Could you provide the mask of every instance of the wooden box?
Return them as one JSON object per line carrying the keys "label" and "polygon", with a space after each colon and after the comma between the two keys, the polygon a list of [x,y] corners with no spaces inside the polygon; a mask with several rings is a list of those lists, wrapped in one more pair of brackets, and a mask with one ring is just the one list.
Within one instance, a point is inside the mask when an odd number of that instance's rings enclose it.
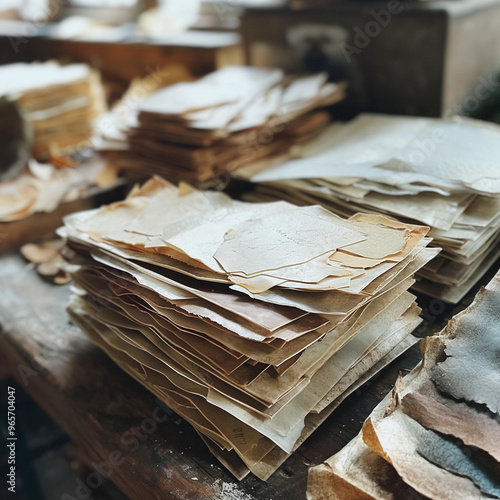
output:
{"label": "wooden box", "polygon": [[247,60],[254,65],[278,65],[295,70],[305,66],[307,57],[303,55],[305,45],[316,45],[309,54],[316,66],[321,66],[321,50],[335,70],[347,73],[356,97],[351,104],[359,110],[430,116],[440,116],[458,113],[471,114],[500,86],[495,76],[500,69],[500,0],[459,0],[428,2],[400,2],[396,0],[381,2],[353,0],[318,9],[292,10],[287,8],[249,9],[243,19],[243,34]]}

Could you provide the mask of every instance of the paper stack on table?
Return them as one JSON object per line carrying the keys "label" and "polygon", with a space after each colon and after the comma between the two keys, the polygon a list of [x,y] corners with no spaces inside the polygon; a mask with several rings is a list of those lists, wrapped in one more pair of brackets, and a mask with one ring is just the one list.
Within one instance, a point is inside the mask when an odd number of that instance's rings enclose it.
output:
{"label": "paper stack on table", "polygon": [[93,122],[106,108],[103,90],[98,73],[85,64],[72,64],[63,66],[53,61],[39,63],[17,63],[0,66],[0,96],[15,102],[24,112],[25,118],[34,130],[33,156],[40,160],[46,160],[53,156],[60,156],[88,146],[93,133]]}
{"label": "paper stack on table", "polygon": [[256,204],[234,201],[220,192],[199,192],[184,184],[177,188],[155,177],[122,202],[67,217],[61,235],[66,236],[75,290],[69,310],[72,319],[120,366],[192,424],[218,458],[240,479],[250,471],[266,480],[346,396],[417,340],[410,334],[420,321],[414,296],[407,291],[413,282],[412,275],[438,252],[428,247],[427,227],[401,224],[380,216],[357,215],[346,221],[317,206],[301,208],[284,202]]}
{"label": "paper stack on table", "polygon": [[180,82],[161,89],[140,103],[125,121],[103,131],[102,144],[98,147],[116,165],[127,172],[127,176],[138,179],[157,174],[173,180],[183,180],[191,182],[203,182],[212,179],[219,173],[287,153],[292,145],[310,138],[330,121],[329,113],[317,110],[343,99],[345,85],[327,82],[327,75],[323,73],[305,77],[291,77],[276,69],[228,66],[193,82]]}
{"label": "paper stack on table", "polygon": [[275,199],[284,199],[299,204],[319,203],[340,216],[349,216],[359,211],[385,214],[399,219],[431,226],[429,235],[434,239],[433,244],[443,248],[442,253],[419,274],[415,289],[449,302],[457,303],[500,255],[500,127],[464,118],[448,121],[436,119],[386,116],[366,114],[345,125],[333,124],[318,137],[292,152],[297,158],[266,169],[243,168],[234,175],[260,184],[247,198],[256,201]]}
{"label": "paper stack on table", "polygon": [[310,469],[307,499],[312,500],[329,499],[333,500],[426,498],[438,500],[466,500],[484,498],[500,498],[500,372],[499,368],[500,350],[500,272],[486,288],[481,290],[471,306],[453,318],[439,335],[423,340],[423,362],[406,377],[399,380],[394,389],[379,405],[365,423],[361,433],[341,451],[319,466]]}

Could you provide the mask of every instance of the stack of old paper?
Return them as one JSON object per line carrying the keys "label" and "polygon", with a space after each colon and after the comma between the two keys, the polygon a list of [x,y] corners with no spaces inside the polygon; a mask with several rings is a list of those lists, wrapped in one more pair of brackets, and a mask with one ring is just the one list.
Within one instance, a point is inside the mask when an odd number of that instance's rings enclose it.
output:
{"label": "stack of old paper", "polygon": [[96,157],[72,166],[62,166],[56,167],[51,164],[40,163],[33,159],[29,161],[29,167],[13,180],[0,182],[0,223],[16,221],[26,218],[35,213],[42,212],[52,212],[61,204],[73,201],[87,195],[92,187],[108,188],[116,184],[116,177],[114,171],[106,166],[102,160]]}
{"label": "stack of old paper", "polygon": [[144,178],[153,174],[159,174],[171,179],[201,182],[211,179],[220,172],[224,172],[287,152],[293,144],[309,139],[330,121],[328,113],[317,111],[322,107],[335,103],[344,97],[344,84],[328,83],[326,73],[303,77],[288,77],[279,69],[228,66],[193,82],[181,82],[161,89],[140,103],[127,120],[103,132],[102,144],[98,147],[108,158],[134,178]]}
{"label": "stack of old paper", "polygon": [[283,202],[256,204],[234,201],[220,192],[199,192],[184,184],[177,188],[156,177],[140,188],[135,189],[125,201],[67,217],[62,232],[69,244],[68,254],[76,287],[69,311],[73,320],[124,369],[195,426],[212,451],[240,479],[250,471],[265,480],[333,410],[342,399],[416,341],[411,333],[420,321],[414,296],[406,291],[413,282],[412,275],[438,252],[427,247],[426,227],[401,224],[380,216],[358,215],[346,221],[317,206],[302,208]]}
{"label": "stack of old paper", "polygon": [[297,158],[259,172],[254,168],[241,169],[236,175],[260,184],[256,192],[251,195],[252,200],[286,199],[298,204],[319,203],[339,215],[348,216],[358,211],[387,214],[400,220],[416,222],[430,226],[435,245],[442,247],[443,253],[420,273],[416,289],[449,302],[458,302],[500,255],[500,130],[498,126],[464,118],[448,121],[437,119],[398,117],[379,115],[362,115],[346,125],[333,125],[314,140],[294,151]]}
{"label": "stack of old paper", "polygon": [[308,485],[308,500],[329,499],[333,500],[426,498],[440,500],[500,498],[500,337],[498,327],[500,320],[500,272],[486,288],[481,290],[471,306],[451,320],[440,334],[423,340],[423,362],[403,379],[399,379],[392,393],[385,398],[366,421],[360,434],[347,447],[324,463],[310,470]]}
{"label": "stack of old paper", "polygon": [[0,96],[15,102],[24,112],[25,118],[35,131],[32,156],[43,161],[53,156],[59,156],[88,146],[93,133],[93,122],[105,109],[104,94],[99,75],[85,64],[73,64],[62,66],[53,61],[41,63],[18,63],[0,66]]}

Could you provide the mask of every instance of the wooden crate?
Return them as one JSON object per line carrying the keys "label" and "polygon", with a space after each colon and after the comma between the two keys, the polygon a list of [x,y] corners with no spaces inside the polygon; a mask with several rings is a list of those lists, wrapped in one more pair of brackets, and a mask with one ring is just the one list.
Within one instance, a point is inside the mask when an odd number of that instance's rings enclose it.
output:
{"label": "wooden crate", "polygon": [[[310,23],[323,26],[339,26],[345,30],[347,37],[337,49],[338,63],[344,65],[354,83],[354,88],[362,88],[353,108],[382,112],[429,116],[442,116],[456,111],[470,113],[497,87],[493,77],[500,69],[500,0],[463,0],[409,3],[392,0],[385,2],[363,2],[354,0],[319,9],[291,10],[286,8],[262,9],[249,9],[243,20],[243,34],[247,60],[254,65],[275,65],[279,63],[286,68],[295,70],[303,66],[301,59],[288,43],[287,33],[291,27]],[[386,22],[387,16],[381,11],[389,12],[390,20]]]}

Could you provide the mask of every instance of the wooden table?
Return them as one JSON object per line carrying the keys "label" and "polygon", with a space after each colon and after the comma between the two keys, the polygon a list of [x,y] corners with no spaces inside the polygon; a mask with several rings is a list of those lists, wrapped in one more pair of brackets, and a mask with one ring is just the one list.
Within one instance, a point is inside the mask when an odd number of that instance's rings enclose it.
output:
{"label": "wooden table", "polygon": [[[409,370],[418,362],[419,354],[418,347],[413,348],[366,385],[349,397],[283,466],[265,483],[251,476],[239,483],[214,459],[190,425],[155,400],[153,396],[116,366],[75,327],[70,324],[64,309],[70,294],[69,286],[59,287],[43,282],[18,254],[8,254],[0,257],[0,325],[0,364],[7,367],[16,380],[63,429],[81,450],[87,462],[101,464],[101,475],[107,475],[131,499],[161,499],[194,500],[202,499],[235,500],[267,499],[277,500],[305,498],[308,467],[320,463],[339,450],[358,433],[365,418],[391,387],[399,370]],[[459,306],[446,306],[435,301],[427,302],[423,313],[427,320],[418,329],[418,334],[425,335],[438,331],[448,318],[470,302],[474,293],[470,293]],[[101,476],[92,474],[83,479],[92,485],[97,485]],[[493,275],[496,267],[481,281],[484,285]],[[75,498],[84,498],[74,491],[67,494]]]}

